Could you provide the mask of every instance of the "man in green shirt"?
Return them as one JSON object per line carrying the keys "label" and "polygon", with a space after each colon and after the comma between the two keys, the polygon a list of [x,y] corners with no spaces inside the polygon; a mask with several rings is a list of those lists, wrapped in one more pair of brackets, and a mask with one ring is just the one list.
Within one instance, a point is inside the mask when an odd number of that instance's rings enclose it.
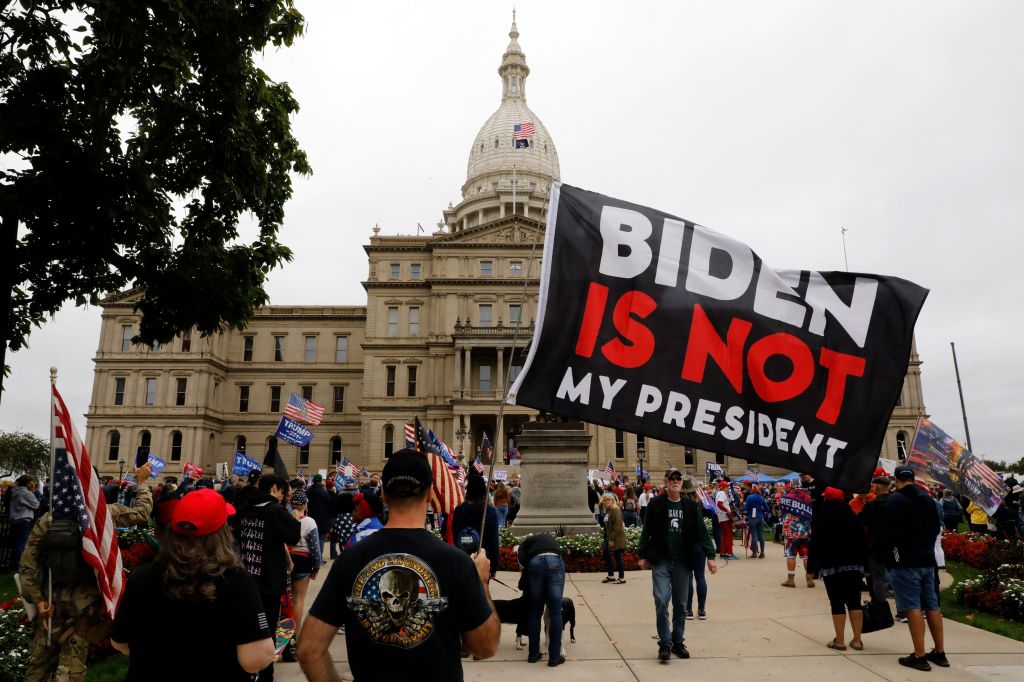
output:
{"label": "man in green shirt", "polygon": [[[671,468],[665,472],[665,493],[652,500],[648,507],[639,546],[640,569],[651,568],[659,646],[658,658],[667,662],[673,653],[680,658],[689,658],[689,653],[684,643],[685,602],[692,571],[697,562],[707,557],[707,568],[713,575],[717,570],[714,547],[706,527],[698,504],[682,495],[684,491],[683,474],[677,469]],[[669,598],[672,602],[672,626],[669,630]],[[687,480],[685,493],[693,490],[693,483]],[[698,554],[698,544],[704,549]]]}

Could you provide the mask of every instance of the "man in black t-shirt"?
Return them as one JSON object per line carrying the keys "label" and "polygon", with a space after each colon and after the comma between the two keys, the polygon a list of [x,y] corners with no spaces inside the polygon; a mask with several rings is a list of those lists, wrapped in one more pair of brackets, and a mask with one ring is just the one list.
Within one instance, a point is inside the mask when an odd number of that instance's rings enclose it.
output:
{"label": "man in black t-shirt", "polygon": [[351,547],[333,566],[305,621],[299,643],[299,659],[304,673],[311,682],[341,679],[327,651],[339,627],[344,624],[349,663],[355,680],[462,680],[460,648],[464,647],[477,658],[490,658],[497,650],[501,627],[487,588],[491,566],[484,550],[471,557],[443,542],[424,529],[432,470],[424,455],[406,448],[391,455],[383,471],[383,497],[390,510],[386,527]]}

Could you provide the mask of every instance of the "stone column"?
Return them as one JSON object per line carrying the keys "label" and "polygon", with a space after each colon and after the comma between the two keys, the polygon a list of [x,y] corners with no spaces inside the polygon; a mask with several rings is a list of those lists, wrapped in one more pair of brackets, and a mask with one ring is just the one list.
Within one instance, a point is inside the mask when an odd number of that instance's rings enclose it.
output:
{"label": "stone column", "polygon": [[[497,348],[497,372],[495,384],[496,390],[500,392],[505,382],[504,361],[504,348]],[[500,429],[502,425],[498,424],[498,429]],[[499,398],[503,398],[504,396],[499,395]]]}
{"label": "stone column", "polygon": [[454,387],[458,397],[461,397],[462,383],[462,366],[461,362],[462,358],[462,349],[456,346],[455,351],[455,368]]}
{"label": "stone column", "polygon": [[471,389],[471,348],[466,346],[465,350],[464,373],[463,387],[464,391]]}
{"label": "stone column", "polygon": [[524,460],[520,468],[522,484],[522,508],[510,530],[517,536],[540,532],[578,534],[593,532],[599,528],[588,505],[588,453],[591,437],[580,422],[529,422],[517,440]]}

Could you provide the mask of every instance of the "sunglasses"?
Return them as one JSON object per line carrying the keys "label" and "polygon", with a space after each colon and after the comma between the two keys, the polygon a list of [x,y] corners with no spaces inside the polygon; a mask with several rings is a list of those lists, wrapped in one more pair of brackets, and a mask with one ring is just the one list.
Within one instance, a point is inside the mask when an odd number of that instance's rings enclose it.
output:
{"label": "sunglasses", "polygon": [[667,480],[671,482],[672,481],[682,481],[682,476],[677,475],[673,475],[668,477]]}

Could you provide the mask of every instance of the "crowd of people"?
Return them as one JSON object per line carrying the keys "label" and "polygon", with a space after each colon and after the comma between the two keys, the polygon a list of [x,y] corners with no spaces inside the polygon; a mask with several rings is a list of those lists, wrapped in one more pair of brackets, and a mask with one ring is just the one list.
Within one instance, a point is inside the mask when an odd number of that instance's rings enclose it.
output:
{"label": "crowd of people", "polygon": [[[299,660],[309,680],[337,679],[327,650],[336,634],[344,633],[355,679],[399,679],[431,670],[442,679],[459,679],[463,656],[493,656],[501,632],[488,586],[498,570],[498,530],[515,521],[521,498],[519,482],[486,481],[474,472],[467,478],[464,501],[447,517],[429,508],[430,468],[422,454],[403,449],[389,459],[381,476],[359,483],[336,474],[292,479],[258,472],[221,481],[166,478],[151,489],[149,465],[133,471],[133,484],[105,481],[102,491],[115,526],[154,526],[160,549],[154,561],[130,572],[116,619],[107,619],[92,570],[57,542],[68,526],[46,508],[47,498],[33,477],[19,477],[11,494],[12,529],[23,595],[38,613],[27,680],[73,679],[84,674],[88,647],[109,636],[113,646],[130,657],[128,680],[177,679],[177,671],[163,663],[162,652],[179,645],[201,654],[220,678],[273,680],[276,629],[282,608],[289,608],[295,626],[284,660]],[[914,651],[899,662],[918,671],[947,665],[938,595],[938,572],[943,563],[940,535],[966,521],[972,531],[1021,538],[1020,487],[1011,479],[1007,497],[992,518],[981,519],[974,503],[916,480],[914,470],[901,465],[891,476],[877,469],[869,493],[854,495],[816,483],[807,474],[792,483],[731,482],[727,477],[704,484],[670,466],[660,484],[620,481],[587,485],[594,515],[602,528],[606,583],[625,584],[626,528],[639,527],[640,569],[651,569],[659,660],[690,657],[684,638],[687,620],[708,618],[708,574],[719,570],[715,559],[735,560],[734,534],[739,534],[746,557],[765,559],[766,530],[782,547],[787,569],[782,588],[797,588],[797,562],[807,588],[823,582],[835,631],[825,646],[836,650],[863,649],[865,627],[892,617],[887,598],[895,596],[897,619],[908,624]],[[538,533],[518,547],[530,663],[541,661],[541,614],[549,612],[548,666],[562,665],[561,626],[565,564],[555,537]],[[317,600],[306,608],[310,582],[323,579]],[[335,562],[324,579],[325,548]],[[392,670],[382,673],[377,664],[386,656]]]}

